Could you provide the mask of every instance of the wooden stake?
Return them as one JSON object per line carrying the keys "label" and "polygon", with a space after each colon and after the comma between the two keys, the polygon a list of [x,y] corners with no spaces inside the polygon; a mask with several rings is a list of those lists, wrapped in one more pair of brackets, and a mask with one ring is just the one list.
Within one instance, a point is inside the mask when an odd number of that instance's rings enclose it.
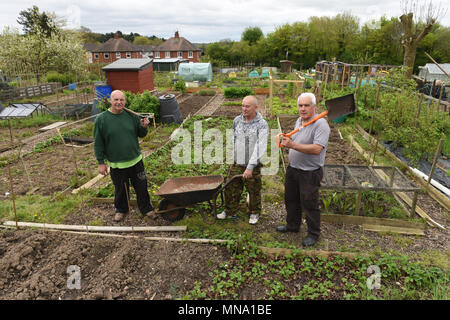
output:
{"label": "wooden stake", "polygon": [[372,167],[373,165],[374,164],[377,151],[377,149],[379,141],[379,135],[377,135],[376,140],[375,146],[373,154],[372,163]]}
{"label": "wooden stake", "polygon": [[12,146],[14,142],[13,141],[12,129],[11,128],[10,120],[8,117],[8,125],[10,134],[11,146]]}
{"label": "wooden stake", "polygon": [[434,173],[439,156],[441,152],[444,140],[444,136],[443,134],[439,142],[438,147],[435,154],[431,170],[427,183],[427,188],[429,185],[431,180]]}
{"label": "wooden stake", "polygon": [[16,229],[18,229],[18,224],[16,211],[15,202],[15,197],[14,190],[13,186],[11,173],[10,166],[8,166],[8,171],[10,182],[11,195],[13,203],[14,214],[15,220]]}
{"label": "wooden stake", "polygon": [[269,80],[269,93],[270,105],[270,109],[268,117],[271,117],[273,112],[273,84],[272,71],[270,71]]}
{"label": "wooden stake", "polygon": [[417,111],[416,118],[417,122],[419,122],[419,118],[421,110],[421,105],[422,107],[424,97],[424,93],[421,93],[421,94],[418,100]]}
{"label": "wooden stake", "polygon": [[329,70],[329,65],[327,65],[327,69],[325,79],[325,81],[323,93],[324,97],[326,95],[326,91],[328,82]]}
{"label": "wooden stake", "polygon": [[342,71],[341,84],[341,90],[344,86],[344,82],[346,69],[346,65],[345,64]]}
{"label": "wooden stake", "polygon": [[[152,226],[148,227],[142,226],[101,226],[79,225],[73,225],[51,224],[42,223],[22,222],[18,222],[18,225],[22,227],[43,228],[50,230],[61,230],[74,231],[113,232],[135,232],[133,231],[142,232],[178,232],[187,230],[187,226]],[[5,226],[12,226],[15,224],[14,221],[6,221],[2,224]]]}

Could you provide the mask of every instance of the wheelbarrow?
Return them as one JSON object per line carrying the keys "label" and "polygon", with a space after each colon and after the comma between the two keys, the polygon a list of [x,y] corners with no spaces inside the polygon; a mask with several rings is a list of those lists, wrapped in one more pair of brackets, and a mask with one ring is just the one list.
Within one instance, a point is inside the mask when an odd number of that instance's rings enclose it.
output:
{"label": "wheelbarrow", "polygon": [[327,109],[306,123],[290,132],[286,134],[284,133],[280,133],[274,137],[280,149],[282,147],[281,140],[280,136],[284,136],[289,138],[303,128],[309,125],[326,116],[328,116],[328,119],[332,121],[337,121],[350,114],[355,112],[356,110],[355,102],[353,93],[324,101]]}
{"label": "wheelbarrow", "polygon": [[[235,175],[224,184],[224,177],[220,175],[213,175],[209,176],[199,176],[174,178],[166,180],[155,194],[163,198],[160,202],[156,214],[160,214],[164,219],[172,222],[180,220],[184,217],[186,208],[194,206],[199,210],[204,221],[209,224],[213,224],[216,220],[217,200],[220,193],[222,204],[224,203],[223,191],[234,179],[242,177],[242,175]],[[212,221],[207,219],[206,212],[199,204],[204,202],[208,202],[211,209],[211,213],[214,219]]]}

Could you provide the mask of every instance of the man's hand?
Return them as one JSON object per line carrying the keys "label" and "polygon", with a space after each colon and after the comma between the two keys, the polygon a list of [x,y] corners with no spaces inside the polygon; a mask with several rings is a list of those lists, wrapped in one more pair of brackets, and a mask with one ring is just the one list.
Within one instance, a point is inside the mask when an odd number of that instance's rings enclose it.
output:
{"label": "man's hand", "polygon": [[291,139],[285,136],[282,136],[281,145],[288,148],[292,148],[293,143]]}
{"label": "man's hand", "polygon": [[150,123],[149,119],[146,117],[142,118],[140,120],[142,127],[147,128]]}
{"label": "man's hand", "polygon": [[246,179],[252,178],[252,170],[246,169],[243,174],[243,178]]}
{"label": "man's hand", "polygon": [[98,167],[98,172],[103,175],[106,176],[108,172],[108,168],[106,164],[99,164]]}

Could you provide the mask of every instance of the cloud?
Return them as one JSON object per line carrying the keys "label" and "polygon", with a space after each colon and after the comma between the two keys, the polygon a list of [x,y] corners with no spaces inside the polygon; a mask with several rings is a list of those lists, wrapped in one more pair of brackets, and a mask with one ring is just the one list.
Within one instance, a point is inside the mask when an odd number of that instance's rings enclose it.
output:
{"label": "cloud", "polygon": [[[2,3],[0,13],[0,30],[6,25],[14,26],[21,29],[16,21],[20,11],[37,5],[41,11],[50,11],[64,17],[73,24],[79,23],[95,32],[113,32],[119,30],[125,33],[136,32],[142,35],[155,35],[160,37],[169,38],[178,30],[181,35],[193,42],[207,42],[216,41],[226,38],[234,40],[239,40],[244,29],[249,26],[259,26],[265,34],[274,31],[277,26],[298,21],[307,22],[310,16],[334,16],[340,13],[348,12],[358,17],[361,25],[366,22],[386,15],[388,18],[401,15],[401,8],[398,0],[380,0],[376,2],[369,0],[317,0],[313,1],[285,0],[201,0],[197,1],[175,0],[155,0],[146,2],[135,0],[116,0],[104,1],[80,0],[76,1],[68,0],[38,0],[34,1],[22,0],[16,0]],[[441,19],[440,23],[446,26],[450,25],[450,13]]]}

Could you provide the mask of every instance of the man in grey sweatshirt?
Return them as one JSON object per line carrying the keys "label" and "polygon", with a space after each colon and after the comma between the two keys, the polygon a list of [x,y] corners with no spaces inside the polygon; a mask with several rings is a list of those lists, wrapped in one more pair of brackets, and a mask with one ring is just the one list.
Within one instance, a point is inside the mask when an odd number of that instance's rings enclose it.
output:
{"label": "man in grey sweatshirt", "polygon": [[235,118],[233,124],[233,135],[234,163],[230,166],[227,177],[227,180],[236,175],[243,174],[242,179],[236,179],[225,188],[225,211],[217,215],[217,219],[225,219],[227,216],[236,217],[242,193],[244,186],[249,195],[249,224],[256,224],[259,218],[261,211],[261,159],[266,151],[269,132],[268,124],[257,110],[257,99],[253,96],[246,96],[242,102],[242,114]]}

